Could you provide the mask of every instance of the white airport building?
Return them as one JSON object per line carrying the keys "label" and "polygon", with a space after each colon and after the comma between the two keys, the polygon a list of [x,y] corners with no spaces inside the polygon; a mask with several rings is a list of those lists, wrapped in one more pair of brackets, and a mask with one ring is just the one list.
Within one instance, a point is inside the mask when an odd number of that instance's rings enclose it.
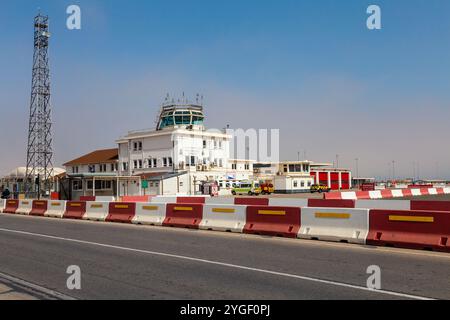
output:
{"label": "white airport building", "polygon": [[230,159],[230,144],[233,138],[224,131],[214,130],[207,130],[204,125],[205,116],[201,104],[191,104],[186,101],[176,103],[167,99],[161,108],[156,129],[133,131],[117,140],[119,155],[119,168],[118,172],[120,176],[138,176],[149,182],[147,188],[143,188],[142,193],[162,195],[183,194],[195,195],[200,192],[202,183],[215,181],[225,187],[224,181],[237,181],[250,179],[253,174],[253,161],[246,160]]}

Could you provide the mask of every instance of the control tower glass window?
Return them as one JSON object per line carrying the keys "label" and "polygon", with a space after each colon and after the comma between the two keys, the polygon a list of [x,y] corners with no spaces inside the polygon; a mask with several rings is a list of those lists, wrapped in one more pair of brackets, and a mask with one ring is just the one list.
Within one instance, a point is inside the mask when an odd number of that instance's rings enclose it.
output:
{"label": "control tower glass window", "polygon": [[202,126],[204,122],[204,118],[203,109],[201,106],[191,105],[168,105],[163,107],[163,109],[161,113],[158,126],[158,130],[161,130],[165,128],[176,126],[192,126],[190,125]]}

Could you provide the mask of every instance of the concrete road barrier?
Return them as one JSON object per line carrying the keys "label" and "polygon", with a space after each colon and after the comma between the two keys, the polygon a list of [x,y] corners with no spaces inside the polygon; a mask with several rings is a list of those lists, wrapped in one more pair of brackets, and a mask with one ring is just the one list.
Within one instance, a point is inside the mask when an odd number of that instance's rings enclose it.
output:
{"label": "concrete road barrier", "polygon": [[161,226],[166,216],[166,203],[136,203],[136,214],[131,222],[134,224],[150,225],[154,225]]}
{"label": "concrete road barrier", "polygon": [[64,214],[66,210],[66,201],[56,200],[51,200],[48,205],[48,209],[45,214],[46,217],[61,218],[63,218]]}
{"label": "concrete road barrier", "polygon": [[387,210],[370,210],[369,217],[369,231],[367,239],[367,244],[379,246],[389,246],[413,249],[421,249],[450,252],[450,215],[448,212],[428,211],[409,211]]}
{"label": "concrete road barrier", "polygon": [[108,214],[105,220],[105,221],[110,222],[129,223],[131,224],[136,212],[136,203],[128,202],[130,203],[125,203],[121,202],[123,203],[109,203],[109,207]]}
{"label": "concrete road barrier", "polygon": [[18,202],[18,206],[14,213],[24,215],[29,215],[32,209],[33,204],[33,200],[25,199],[23,200],[17,200]]}
{"label": "concrete road barrier", "polygon": [[202,221],[200,224],[200,229],[208,230],[223,231],[242,233],[244,227],[246,223],[246,210],[247,206],[237,205],[205,205],[203,208],[203,216]]}
{"label": "concrete road barrier", "polygon": [[44,217],[47,210],[48,205],[48,201],[46,200],[34,200],[32,205],[32,209],[29,214],[33,216],[40,216]]}
{"label": "concrete road barrier", "polygon": [[185,228],[198,229],[203,217],[203,204],[167,204],[166,211],[166,217],[163,223],[164,226]]}
{"label": "concrete road barrier", "polygon": [[248,206],[247,211],[246,224],[244,228],[244,233],[253,234],[276,236],[294,238],[296,238],[300,228],[301,217],[300,215],[300,207],[289,207],[255,206]]}
{"label": "concrete road barrier", "polygon": [[347,242],[351,243],[364,244],[366,240],[369,228],[369,209],[332,208],[301,208],[301,227],[297,237],[304,239],[313,239],[330,241]]}
{"label": "concrete road barrier", "polygon": [[83,220],[102,221],[106,221],[106,219],[109,213],[109,204],[111,203],[107,202],[89,201],[90,202],[86,202],[86,211],[84,215],[83,216]]}
{"label": "concrete road barrier", "polygon": [[410,210],[411,208],[411,201],[409,200],[356,200],[356,208],[367,209],[376,209],[397,210]]}
{"label": "concrete road barrier", "polygon": [[63,216],[64,219],[82,219],[86,212],[86,202],[82,201],[68,201],[66,204],[66,210]]}

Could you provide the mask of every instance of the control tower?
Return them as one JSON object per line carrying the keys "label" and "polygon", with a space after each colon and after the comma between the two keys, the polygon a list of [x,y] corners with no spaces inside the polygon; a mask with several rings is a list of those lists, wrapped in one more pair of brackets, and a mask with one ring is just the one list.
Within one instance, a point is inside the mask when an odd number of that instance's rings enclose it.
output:
{"label": "control tower", "polygon": [[203,105],[198,95],[197,96],[196,103],[190,103],[183,95],[183,99],[176,101],[167,96],[164,103],[162,104],[157,125],[157,130],[163,130],[168,128],[183,127],[190,129],[204,130],[204,117]]}

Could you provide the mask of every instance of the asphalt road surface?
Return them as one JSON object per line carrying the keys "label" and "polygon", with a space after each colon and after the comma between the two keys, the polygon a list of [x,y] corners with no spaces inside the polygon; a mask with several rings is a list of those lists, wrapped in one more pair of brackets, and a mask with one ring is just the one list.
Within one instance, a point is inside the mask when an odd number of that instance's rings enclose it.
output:
{"label": "asphalt road surface", "polygon": [[[450,254],[332,243],[193,230],[67,220],[0,214],[0,285],[24,289],[30,295],[38,299],[237,299],[419,299],[423,298],[450,299]],[[375,291],[367,288],[367,268],[372,265],[380,266],[381,273],[381,290]],[[81,273],[81,290],[69,290],[66,283],[69,276],[66,272],[69,266],[79,266]]]}

